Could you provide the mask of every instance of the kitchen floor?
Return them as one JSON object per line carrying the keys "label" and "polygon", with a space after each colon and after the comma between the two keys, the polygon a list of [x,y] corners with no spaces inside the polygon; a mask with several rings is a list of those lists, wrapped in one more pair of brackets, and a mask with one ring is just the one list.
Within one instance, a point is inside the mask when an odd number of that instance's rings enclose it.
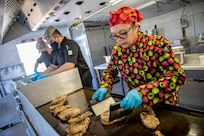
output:
{"label": "kitchen floor", "polygon": [[[204,81],[196,81],[193,79],[187,79],[187,81],[183,88],[180,90],[179,91],[179,105],[182,107],[191,108],[200,110],[204,110]],[[112,94],[113,93],[114,93],[118,94],[123,95],[122,86],[121,88],[121,84],[118,80],[113,86]],[[124,90],[125,94],[128,92],[128,88],[125,82],[123,81],[124,86]]]}

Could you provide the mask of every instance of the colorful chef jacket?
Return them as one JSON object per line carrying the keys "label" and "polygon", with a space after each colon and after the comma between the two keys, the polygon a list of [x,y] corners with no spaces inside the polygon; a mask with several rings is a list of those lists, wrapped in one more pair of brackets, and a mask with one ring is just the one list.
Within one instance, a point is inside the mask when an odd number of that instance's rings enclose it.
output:
{"label": "colorful chef jacket", "polygon": [[184,84],[186,80],[186,76],[183,69],[179,63],[179,59],[175,55],[171,48],[170,43],[168,40],[161,36],[148,34],[148,35],[143,34],[143,32],[138,31],[138,38],[135,44],[130,48],[123,48],[119,45],[116,44],[113,48],[111,55],[111,59],[109,63],[108,68],[104,70],[101,78],[101,87],[106,88],[110,91],[114,82],[114,79],[120,71],[121,76],[125,81],[130,89],[134,88],[138,91],[142,98],[142,104],[144,107],[149,106],[161,102],[166,104],[177,105],[178,101],[178,91]]}

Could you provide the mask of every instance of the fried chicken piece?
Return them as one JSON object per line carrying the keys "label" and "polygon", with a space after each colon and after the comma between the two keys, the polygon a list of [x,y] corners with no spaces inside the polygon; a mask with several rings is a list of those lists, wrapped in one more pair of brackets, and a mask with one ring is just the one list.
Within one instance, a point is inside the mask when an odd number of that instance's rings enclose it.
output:
{"label": "fried chicken piece", "polygon": [[155,114],[151,106],[148,106],[147,109],[149,113],[149,114],[154,115],[155,115]]}
{"label": "fried chicken piece", "polygon": [[84,133],[78,133],[76,134],[67,134],[67,136],[83,136]]}
{"label": "fried chicken piece", "polygon": [[74,123],[78,123],[85,119],[85,118],[90,116],[94,114],[93,113],[89,111],[86,111],[86,112],[76,117],[70,118],[68,121],[69,124]]}
{"label": "fried chicken piece", "polygon": [[57,107],[58,108],[60,106],[65,105],[63,103],[59,103],[55,105],[51,105],[49,108],[50,112],[52,112],[53,113]]}
{"label": "fried chicken piece", "polygon": [[148,112],[141,112],[140,114],[140,118],[142,123],[146,128],[151,129],[155,129],[159,126],[160,122],[159,120],[156,116],[152,108],[151,107],[147,107]]}
{"label": "fried chicken piece", "polygon": [[59,113],[58,116],[61,120],[66,121],[69,119],[69,118],[78,116],[80,113],[80,109],[75,107],[71,107],[71,108],[66,109]]}
{"label": "fried chicken piece", "polygon": [[154,132],[155,136],[165,136],[158,130],[157,130]]}
{"label": "fried chicken piece", "polygon": [[62,95],[64,96],[60,96],[54,99],[51,103],[51,105],[55,105],[61,103],[66,104],[67,102],[67,95]]}
{"label": "fried chicken piece", "polygon": [[65,110],[65,109],[72,108],[72,106],[70,105],[62,105],[57,107],[56,107],[53,112],[54,116],[56,116],[61,112]]}
{"label": "fried chicken piece", "polygon": [[109,121],[110,113],[110,111],[107,111],[103,113],[100,115],[100,120],[103,125],[111,125],[117,122],[119,122],[125,119],[125,116],[114,120],[113,121]]}
{"label": "fried chicken piece", "polygon": [[66,133],[69,135],[73,135],[78,134],[76,135],[82,134],[83,135],[87,130],[91,121],[90,117],[86,117],[84,120],[79,123],[74,123],[70,124],[70,126],[66,129]]}

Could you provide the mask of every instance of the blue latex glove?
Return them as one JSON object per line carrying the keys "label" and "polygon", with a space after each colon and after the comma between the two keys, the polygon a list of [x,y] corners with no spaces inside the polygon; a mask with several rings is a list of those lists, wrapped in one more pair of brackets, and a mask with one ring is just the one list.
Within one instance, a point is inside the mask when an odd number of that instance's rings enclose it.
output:
{"label": "blue latex glove", "polygon": [[41,73],[36,70],[34,70],[35,75],[36,74],[40,74]]}
{"label": "blue latex glove", "polygon": [[32,82],[36,81],[39,76],[40,76],[42,75],[38,72],[39,73],[36,73],[31,77],[30,82]]}
{"label": "blue latex glove", "polygon": [[142,103],[142,99],[137,90],[135,89],[131,89],[133,90],[130,90],[122,101],[120,105],[120,107],[125,109],[126,110],[130,110],[134,108],[136,108]]}
{"label": "blue latex glove", "polygon": [[40,76],[36,79],[38,80],[41,80],[49,77],[49,74],[45,74]]}
{"label": "blue latex glove", "polygon": [[95,99],[99,99],[97,100],[102,101],[103,100],[105,95],[106,95],[107,91],[107,89],[105,88],[100,88],[93,94],[92,99],[92,100]]}

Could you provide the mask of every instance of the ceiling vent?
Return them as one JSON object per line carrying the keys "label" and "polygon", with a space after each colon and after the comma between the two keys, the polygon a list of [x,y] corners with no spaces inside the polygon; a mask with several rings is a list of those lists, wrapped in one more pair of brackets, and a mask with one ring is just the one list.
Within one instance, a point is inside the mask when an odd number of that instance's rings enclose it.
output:
{"label": "ceiling vent", "polygon": [[0,8],[4,9],[4,12],[1,13],[3,13],[2,18],[3,16],[3,26],[0,26],[1,29],[0,29],[2,33],[1,42],[3,38],[3,37],[7,32],[8,30],[12,28],[12,24],[20,17],[18,15],[20,11],[22,6],[23,6],[24,2],[24,0],[4,0],[6,1],[1,1],[2,5],[0,5],[1,6]]}
{"label": "ceiling vent", "polygon": [[51,16],[56,16],[57,12],[61,9],[63,5],[67,4],[70,0],[49,0],[49,2],[48,2],[44,0],[16,0],[1,0],[0,5],[0,21],[4,22],[1,24],[0,29],[0,33],[1,31],[0,38],[0,44],[10,41],[30,32],[38,30],[44,22],[45,23]]}
{"label": "ceiling vent", "polygon": [[[62,0],[57,3],[55,3],[53,7],[48,10],[48,11],[39,21],[33,28],[32,26],[32,31],[34,31],[38,30],[39,27],[46,21],[52,17],[52,18],[55,17],[54,21],[55,19],[55,21],[59,19],[57,19],[58,12],[62,9],[64,5],[68,3],[70,0]],[[42,7],[41,10],[43,10]],[[51,8],[51,5],[50,6]]]}

